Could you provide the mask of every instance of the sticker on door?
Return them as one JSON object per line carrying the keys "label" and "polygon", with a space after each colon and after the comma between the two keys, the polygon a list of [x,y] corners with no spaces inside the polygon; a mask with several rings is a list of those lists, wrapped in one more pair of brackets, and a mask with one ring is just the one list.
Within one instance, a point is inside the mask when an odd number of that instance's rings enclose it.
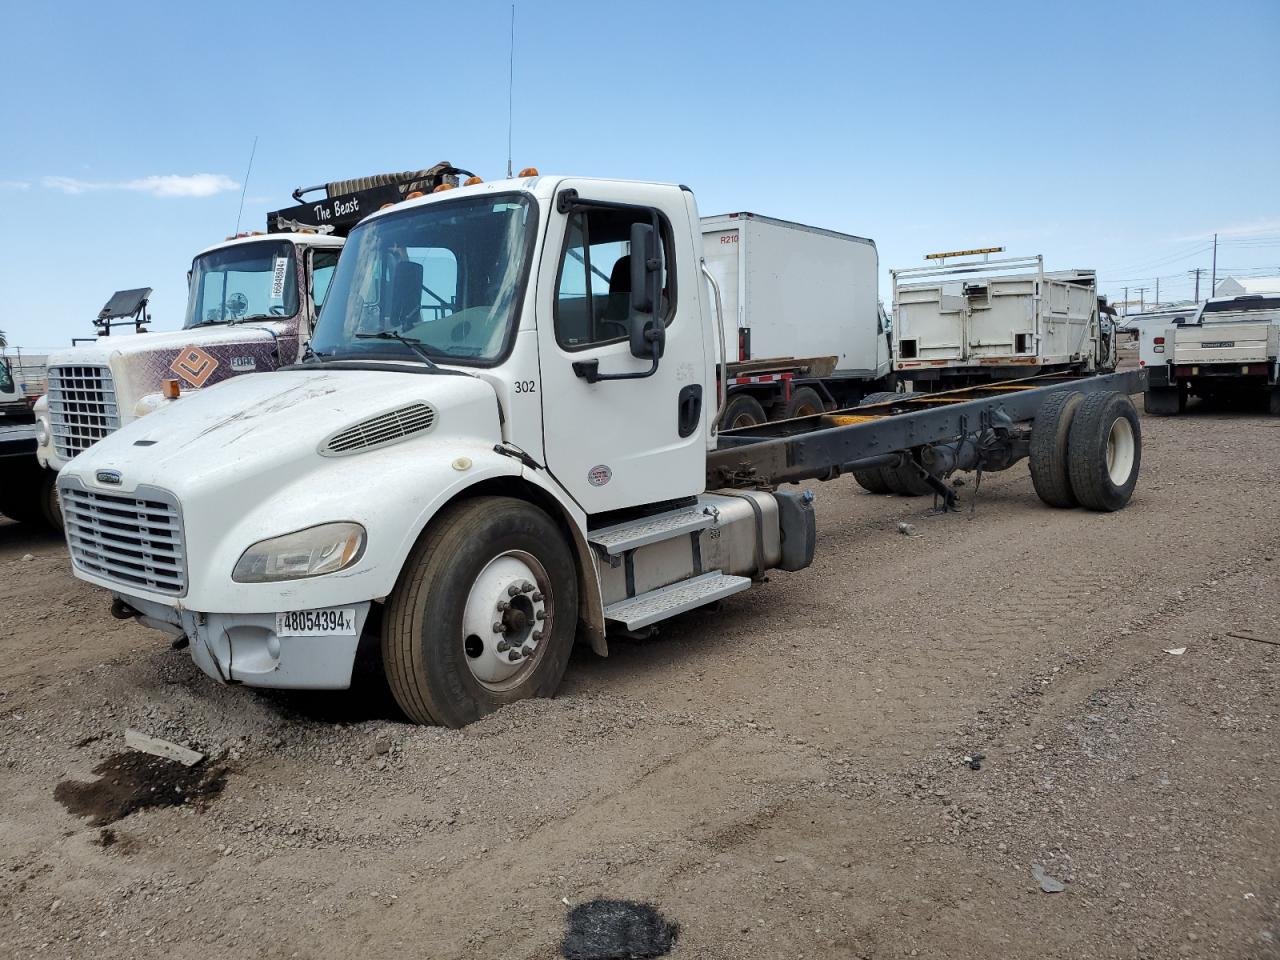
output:
{"label": "sticker on door", "polygon": [[588,472],[587,477],[588,481],[592,486],[599,487],[603,486],[610,481],[612,474],[611,468],[606,465],[598,465],[591,468]]}

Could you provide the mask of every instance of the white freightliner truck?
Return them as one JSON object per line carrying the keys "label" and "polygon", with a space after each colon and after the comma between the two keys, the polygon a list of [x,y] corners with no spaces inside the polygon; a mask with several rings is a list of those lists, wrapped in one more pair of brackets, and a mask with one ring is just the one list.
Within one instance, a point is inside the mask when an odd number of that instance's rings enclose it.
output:
{"label": "white freightliner truck", "polygon": [[[49,355],[47,395],[36,404],[39,462],[51,471],[59,471],[74,457],[104,437],[172,400],[242,374],[266,372],[295,362],[305,351],[346,234],[355,223],[381,206],[444,184],[455,184],[468,173],[444,162],[424,170],[345,180],[294,191],[298,205],[268,214],[267,231],[241,234],[197,253],[188,272],[189,294],[182,330],[145,333],[147,289],[118,292],[96,318],[100,336],[95,342]],[[140,332],[136,336],[110,337],[113,321],[124,318]],[[52,498],[46,510],[50,523],[58,521],[57,500]],[[304,201],[305,194],[324,190],[323,199]]]}
{"label": "white freightliner truck", "polygon": [[[75,574],[113,593],[112,610],[188,642],[196,664],[222,682],[268,687],[346,688],[362,632],[380,636],[384,666],[399,707],[414,721],[460,726],[518,698],[555,693],[576,637],[604,655],[609,634],[643,635],[671,616],[748,589],[770,569],[797,570],[809,565],[817,545],[811,493],[784,485],[884,467],[914,470],[948,506],[956,491],[942,480],[957,469],[999,470],[1029,456],[1037,491],[1047,503],[1115,511],[1127,502],[1137,481],[1142,437],[1128,394],[1143,389],[1141,371],[1080,379],[1054,377],[888,401],[731,431],[714,429],[726,400],[716,369],[727,339],[721,297],[704,260],[701,227],[692,192],[672,184],[525,175],[438,193],[371,215],[351,231],[305,361],[265,375],[231,379],[125,427],[78,456],[58,477]],[[597,290],[592,266],[608,265],[609,288]]]}
{"label": "white freightliner truck", "polygon": [[[894,364],[897,376],[920,390],[940,389],[1046,372],[1090,373],[1114,370],[1117,360],[1113,310],[1098,296],[1094,270],[1045,271],[1042,255],[976,261],[968,260],[892,271],[897,351]],[[930,255],[943,258],[967,254]]]}
{"label": "white freightliner truck", "polygon": [[853,405],[868,394],[893,388],[890,331],[878,298],[878,254],[873,240],[746,212],[702,218],[702,237],[707,266],[719,286],[728,329],[727,402],[721,425],[736,428]]}
{"label": "white freightliner truck", "polygon": [[1280,415],[1280,295],[1244,295],[1232,297],[1215,297],[1204,302],[1189,321],[1176,325],[1146,324],[1140,331],[1139,364],[1150,372],[1144,402],[1146,412],[1156,415],[1177,415],[1185,410],[1188,398],[1193,395],[1212,400],[1266,395],[1271,413]]}

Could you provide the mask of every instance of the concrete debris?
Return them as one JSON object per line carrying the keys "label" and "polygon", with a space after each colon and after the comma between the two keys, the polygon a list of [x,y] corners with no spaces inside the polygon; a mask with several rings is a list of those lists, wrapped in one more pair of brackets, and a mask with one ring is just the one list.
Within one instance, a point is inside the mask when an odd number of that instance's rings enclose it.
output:
{"label": "concrete debris", "polygon": [[1175,648],[1168,648],[1162,651],[1169,655],[1179,656],[1183,655],[1187,649],[1186,647],[1179,647]]}
{"label": "concrete debris", "polygon": [[125,744],[132,749],[166,759],[175,761],[189,767],[197,764],[204,760],[204,754],[172,742],[144,734],[132,727],[125,730]]}
{"label": "concrete debris", "polygon": [[1048,875],[1041,864],[1032,864],[1031,870],[1033,878],[1038,882],[1042,891],[1046,893],[1054,893],[1063,892],[1066,888],[1064,883]]}

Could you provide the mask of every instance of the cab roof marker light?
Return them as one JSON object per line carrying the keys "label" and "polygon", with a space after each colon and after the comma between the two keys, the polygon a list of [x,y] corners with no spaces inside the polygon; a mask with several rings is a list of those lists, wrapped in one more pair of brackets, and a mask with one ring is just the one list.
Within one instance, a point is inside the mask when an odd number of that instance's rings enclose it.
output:
{"label": "cab roof marker light", "polygon": [[518,178],[534,177],[539,176],[539,172],[536,167],[530,166],[531,167],[526,167],[520,170],[518,174]]}
{"label": "cab roof marker light", "polygon": [[481,184],[484,182],[481,177],[472,175],[474,176],[469,177],[463,182],[462,186],[469,186]]}
{"label": "cab roof marker light", "polygon": [[456,184],[446,183],[442,183],[433,188],[432,193],[436,193],[448,191],[456,188]]}
{"label": "cab roof marker light", "polygon": [[404,199],[409,200],[417,199],[426,195],[423,191],[417,190],[407,193]]}

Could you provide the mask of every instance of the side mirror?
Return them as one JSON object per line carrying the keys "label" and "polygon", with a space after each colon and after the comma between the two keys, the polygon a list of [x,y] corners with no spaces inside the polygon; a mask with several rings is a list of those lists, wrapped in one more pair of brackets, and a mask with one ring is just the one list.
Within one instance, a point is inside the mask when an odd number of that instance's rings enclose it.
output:
{"label": "side mirror", "polygon": [[659,253],[656,223],[633,223],[630,230],[631,311],[629,316],[630,350],[634,357],[656,359],[662,355],[665,342],[665,326],[661,317],[661,291],[662,261]]}

